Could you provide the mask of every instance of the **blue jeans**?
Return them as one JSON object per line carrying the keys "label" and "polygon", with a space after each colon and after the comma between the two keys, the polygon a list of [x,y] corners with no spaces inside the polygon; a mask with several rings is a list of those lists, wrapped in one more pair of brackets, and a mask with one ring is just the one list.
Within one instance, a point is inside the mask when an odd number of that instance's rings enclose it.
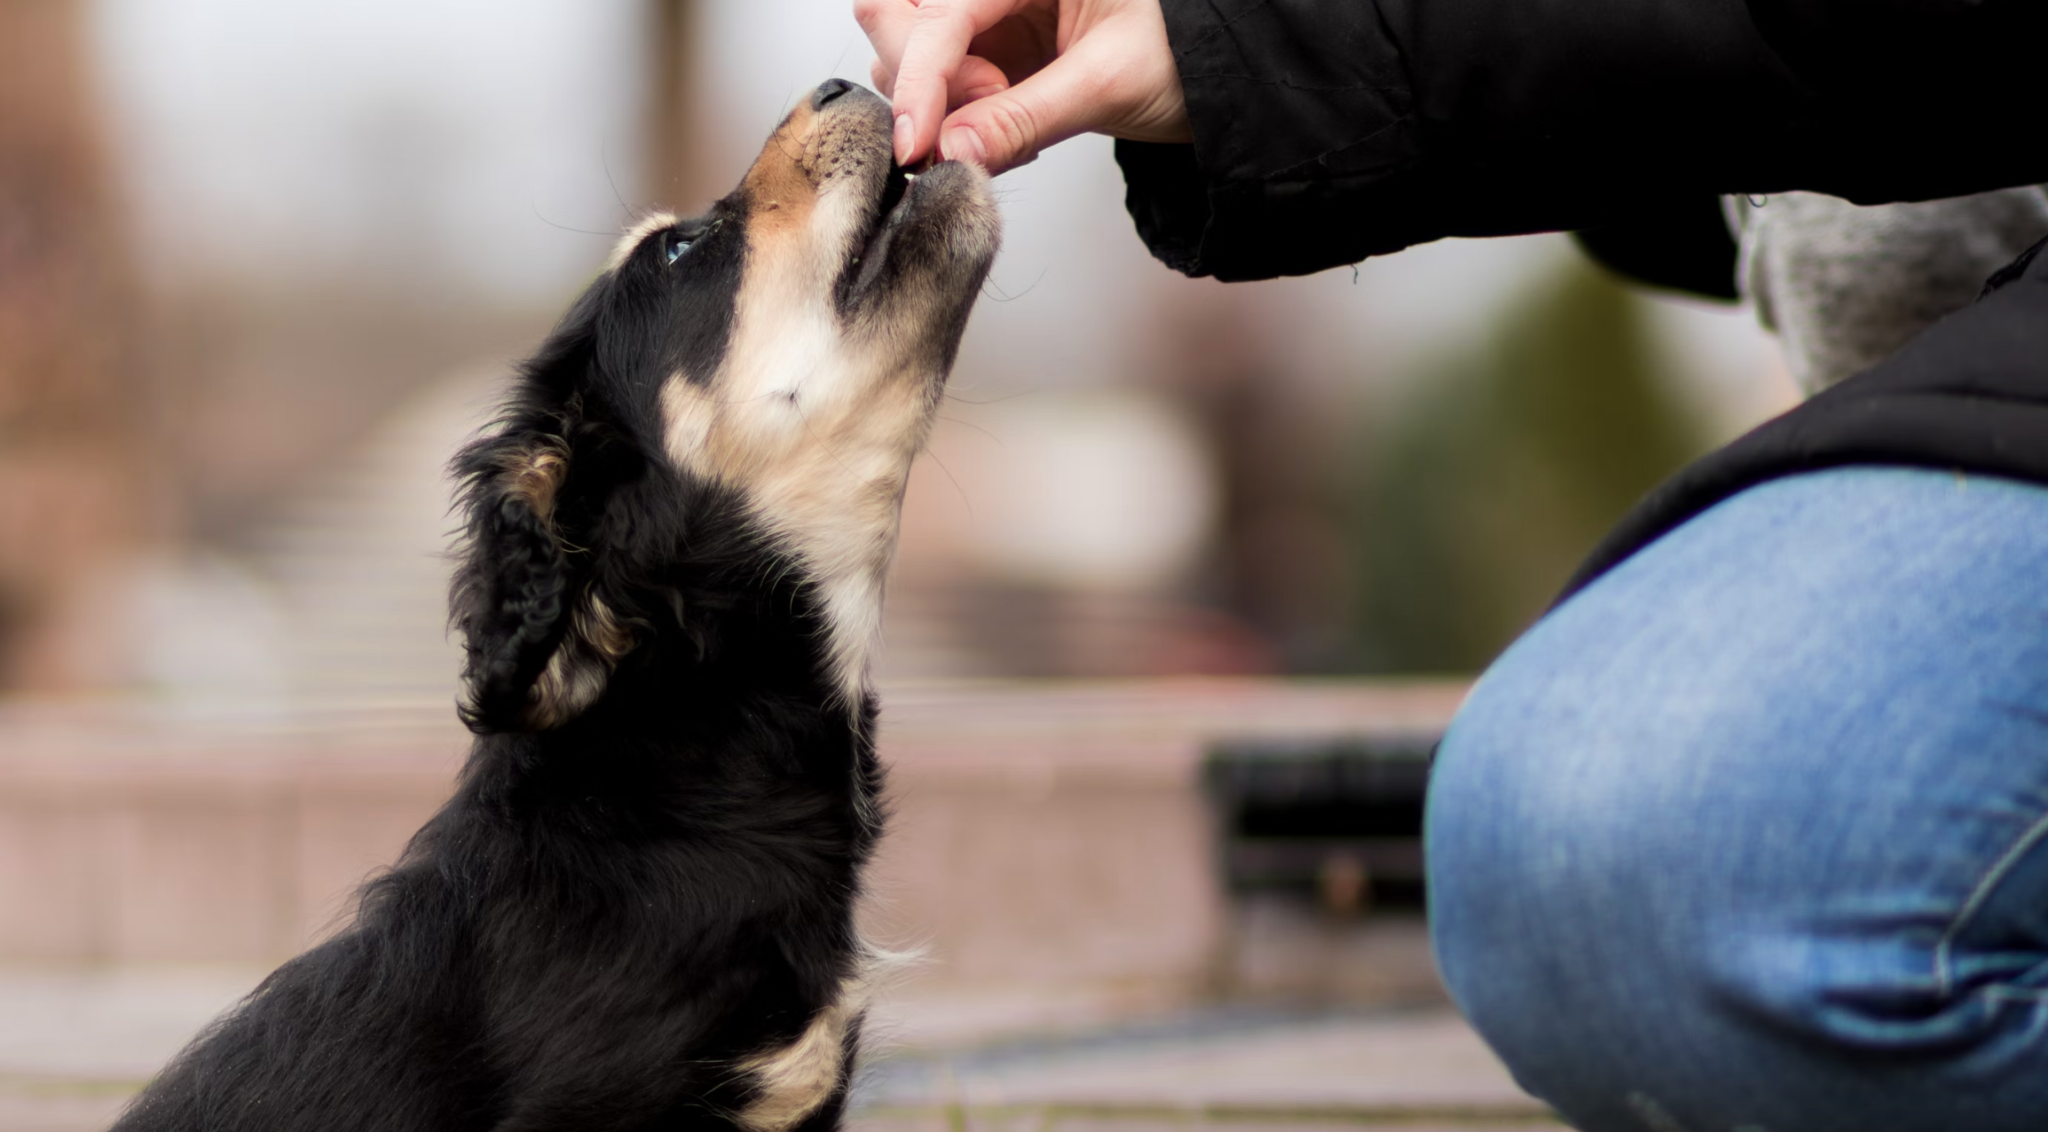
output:
{"label": "blue jeans", "polygon": [[1586,1132],[2034,1132],[2048,1131],[2048,488],[1929,470],[1858,467],[1778,479],[1726,500],[1637,554],[1544,618],[1482,677],[1439,750],[1426,825],[1433,929],[1440,969],[1456,1001],[1525,1087]]}

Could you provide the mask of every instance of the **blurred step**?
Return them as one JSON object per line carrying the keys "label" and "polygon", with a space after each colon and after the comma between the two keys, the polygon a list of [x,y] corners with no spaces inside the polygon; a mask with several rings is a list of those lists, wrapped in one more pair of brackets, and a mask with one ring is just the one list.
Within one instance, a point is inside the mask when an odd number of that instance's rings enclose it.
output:
{"label": "blurred step", "polygon": [[856,1104],[878,1116],[932,1114],[954,1109],[995,1115],[1025,1111],[1089,1119],[1263,1122],[1321,1118],[1333,1123],[1390,1122],[1406,1119],[1527,1122],[1545,1118],[1548,1110],[1521,1091],[1481,1040],[1454,1012],[1444,1008],[1327,1016],[1250,1008],[1218,1008],[1047,1041],[1018,1041],[967,1051],[880,1057],[856,1085]]}
{"label": "blurred step", "polygon": [[292,690],[301,701],[330,702],[422,697],[453,700],[461,648],[446,631],[446,599],[456,521],[450,507],[454,485],[445,472],[450,457],[487,421],[506,380],[504,372],[487,367],[457,372],[429,386],[390,414],[358,447],[249,537],[251,563],[271,584],[290,630]]}
{"label": "blurred step", "polygon": [[1222,1113],[1194,1116],[1175,1113],[1140,1112],[1122,1113],[1025,1107],[1011,1110],[947,1109],[857,1112],[847,1121],[848,1132],[1556,1132],[1567,1127],[1554,1118],[1448,1113],[1360,1113],[1356,1114]]}
{"label": "blurred step", "polygon": [[[1521,1092],[1475,1034],[1449,1009],[1325,1014],[1258,1006],[1180,1009],[1133,1020],[1133,1002],[1086,1002],[1069,993],[1035,1018],[984,1000],[980,1028],[929,1015],[974,1008],[973,996],[911,998],[881,1005],[874,1044],[855,1088],[857,1132],[1026,1132],[1102,1130],[1320,1128],[1519,1129],[1553,1127],[1543,1106]],[[0,1128],[12,1132],[82,1132],[103,1127],[152,1073],[205,1023],[249,989],[263,972],[238,968],[83,971],[0,970]]]}

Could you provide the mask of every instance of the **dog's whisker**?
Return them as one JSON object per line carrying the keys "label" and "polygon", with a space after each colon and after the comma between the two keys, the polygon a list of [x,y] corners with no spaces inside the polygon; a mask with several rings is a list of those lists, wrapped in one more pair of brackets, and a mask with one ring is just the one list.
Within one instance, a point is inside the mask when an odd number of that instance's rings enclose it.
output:
{"label": "dog's whisker", "polygon": [[922,454],[932,461],[946,477],[953,487],[963,503],[967,508],[971,520],[974,514],[972,502],[964,488],[942,459],[935,452],[928,450]]}
{"label": "dog's whisker", "polygon": [[985,295],[992,291],[994,292],[994,301],[1007,302],[1022,298],[1032,292],[1043,280],[1047,270],[1042,268],[1038,275],[1020,291],[1013,295],[1004,293],[992,278],[985,280],[983,286]]}
{"label": "dog's whisker", "polygon": [[998,434],[984,426],[960,417],[941,414],[936,418],[976,432],[1000,446],[1005,443]]}
{"label": "dog's whisker", "polygon": [[537,220],[559,230],[609,239],[615,238],[616,233],[582,229],[556,222],[549,218],[541,212],[536,201],[530,199],[529,204],[530,210]]}
{"label": "dog's whisker", "polygon": [[976,406],[987,406],[1001,404],[1032,395],[1032,391],[1018,391],[987,399],[975,399],[962,396],[948,389],[946,395],[947,399],[963,405]]}
{"label": "dog's whisker", "polygon": [[607,140],[599,138],[600,164],[605,174],[607,182],[623,214],[634,223],[641,217],[636,214],[637,210],[626,201],[609,166]]}

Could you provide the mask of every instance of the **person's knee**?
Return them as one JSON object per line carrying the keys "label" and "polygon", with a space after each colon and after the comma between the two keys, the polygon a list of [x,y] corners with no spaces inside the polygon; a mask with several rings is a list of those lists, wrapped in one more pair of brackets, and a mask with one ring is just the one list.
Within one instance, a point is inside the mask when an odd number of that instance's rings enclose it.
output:
{"label": "person's knee", "polygon": [[1705,907],[1687,888],[1703,879],[1697,867],[1707,847],[1673,829],[1678,790],[1647,761],[1617,748],[1629,729],[1580,717],[1552,699],[1540,720],[1532,718],[1521,691],[1489,676],[1493,683],[1462,712],[1439,751],[1429,797],[1426,836],[1431,928],[1441,975],[1462,1009],[1497,1045],[1531,1024],[1541,1029],[1561,1010],[1585,1010],[1614,985],[1652,977],[1640,968],[1654,960],[1669,961],[1684,939],[1674,920],[1696,916]]}
{"label": "person's knee", "polygon": [[[2048,1016],[2048,832],[2040,829],[2039,711],[1986,712],[1986,699],[2036,706],[2037,637],[2011,632],[2009,572],[2039,556],[1952,556],[1985,577],[1932,587],[1935,564],[1896,578],[1904,537],[1868,538],[1929,490],[1924,478],[1874,475],[1788,483],[1660,544],[1557,610],[1513,647],[1476,688],[1438,753],[1426,830],[1431,925],[1442,974],[1455,1000],[1525,1086],[1589,1128],[1641,1128],[1631,1097],[1648,1097],[1684,1126],[1762,1126],[1861,1127],[1814,1105],[1820,1080],[1871,1101],[1870,1111],[1943,1111],[1958,1077],[2038,1083]],[[1777,543],[1826,540],[1817,556],[1773,551],[1805,571],[1792,587],[1737,553],[1760,523]],[[1831,509],[1806,506],[1829,485],[1851,491],[1853,530]],[[1778,1082],[1736,1107],[1716,1081]],[[1951,488],[1939,506],[1999,503],[1994,492]],[[1940,649],[1970,662],[1929,668],[1924,659]],[[1986,1118],[1972,1128],[2039,1127]]]}
{"label": "person's knee", "polygon": [[[1432,932],[1441,974],[1458,1005],[1520,1075],[1534,1084],[1559,1057],[1562,1030],[1598,1042],[1636,1026],[1632,1014],[1707,1011],[1716,998],[1790,1001],[1790,969],[1766,968],[1786,956],[1729,947],[1766,926],[1798,918],[1797,886],[1752,885],[1757,876],[1800,872],[1810,866],[1789,837],[1764,794],[1791,792],[1798,784],[1759,775],[1756,768],[1789,761],[1780,746],[1800,730],[1780,718],[1784,704],[1755,694],[1744,665],[1723,659],[1690,667],[1694,679],[1680,697],[1668,689],[1673,666],[1586,648],[1570,623],[1540,626],[1488,674],[1443,740],[1429,796],[1426,842]],[[1751,979],[1767,982],[1769,991],[1748,992]]]}
{"label": "person's knee", "polygon": [[[1911,820],[1883,812],[1884,790],[1853,791],[1798,772],[1788,750],[1777,778],[1757,774],[1769,760],[1748,706],[1675,714],[1652,751],[1638,746],[1652,727],[1576,709],[1536,667],[1492,673],[1444,740],[1431,790],[1427,836],[1431,926],[1441,972],[1454,1000],[1527,1089],[1582,1118],[1644,1089],[1668,1101],[1692,1087],[1666,1074],[1670,1065],[1803,1066],[1827,1074],[1905,1057],[1932,1083],[1960,1065],[2038,1065],[2048,1006],[2048,836],[1984,845],[1982,882],[1937,899],[1910,866],[1935,848],[1898,845]],[[1842,765],[1826,747],[1802,747],[1808,765]]]}

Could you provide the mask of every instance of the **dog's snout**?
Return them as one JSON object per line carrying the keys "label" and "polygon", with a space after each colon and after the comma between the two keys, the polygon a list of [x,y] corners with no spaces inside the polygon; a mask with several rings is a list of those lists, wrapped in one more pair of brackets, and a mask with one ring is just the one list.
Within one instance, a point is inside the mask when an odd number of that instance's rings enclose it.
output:
{"label": "dog's snout", "polygon": [[833,101],[857,89],[855,85],[843,79],[833,78],[822,83],[814,92],[811,101],[813,110],[820,110]]}

